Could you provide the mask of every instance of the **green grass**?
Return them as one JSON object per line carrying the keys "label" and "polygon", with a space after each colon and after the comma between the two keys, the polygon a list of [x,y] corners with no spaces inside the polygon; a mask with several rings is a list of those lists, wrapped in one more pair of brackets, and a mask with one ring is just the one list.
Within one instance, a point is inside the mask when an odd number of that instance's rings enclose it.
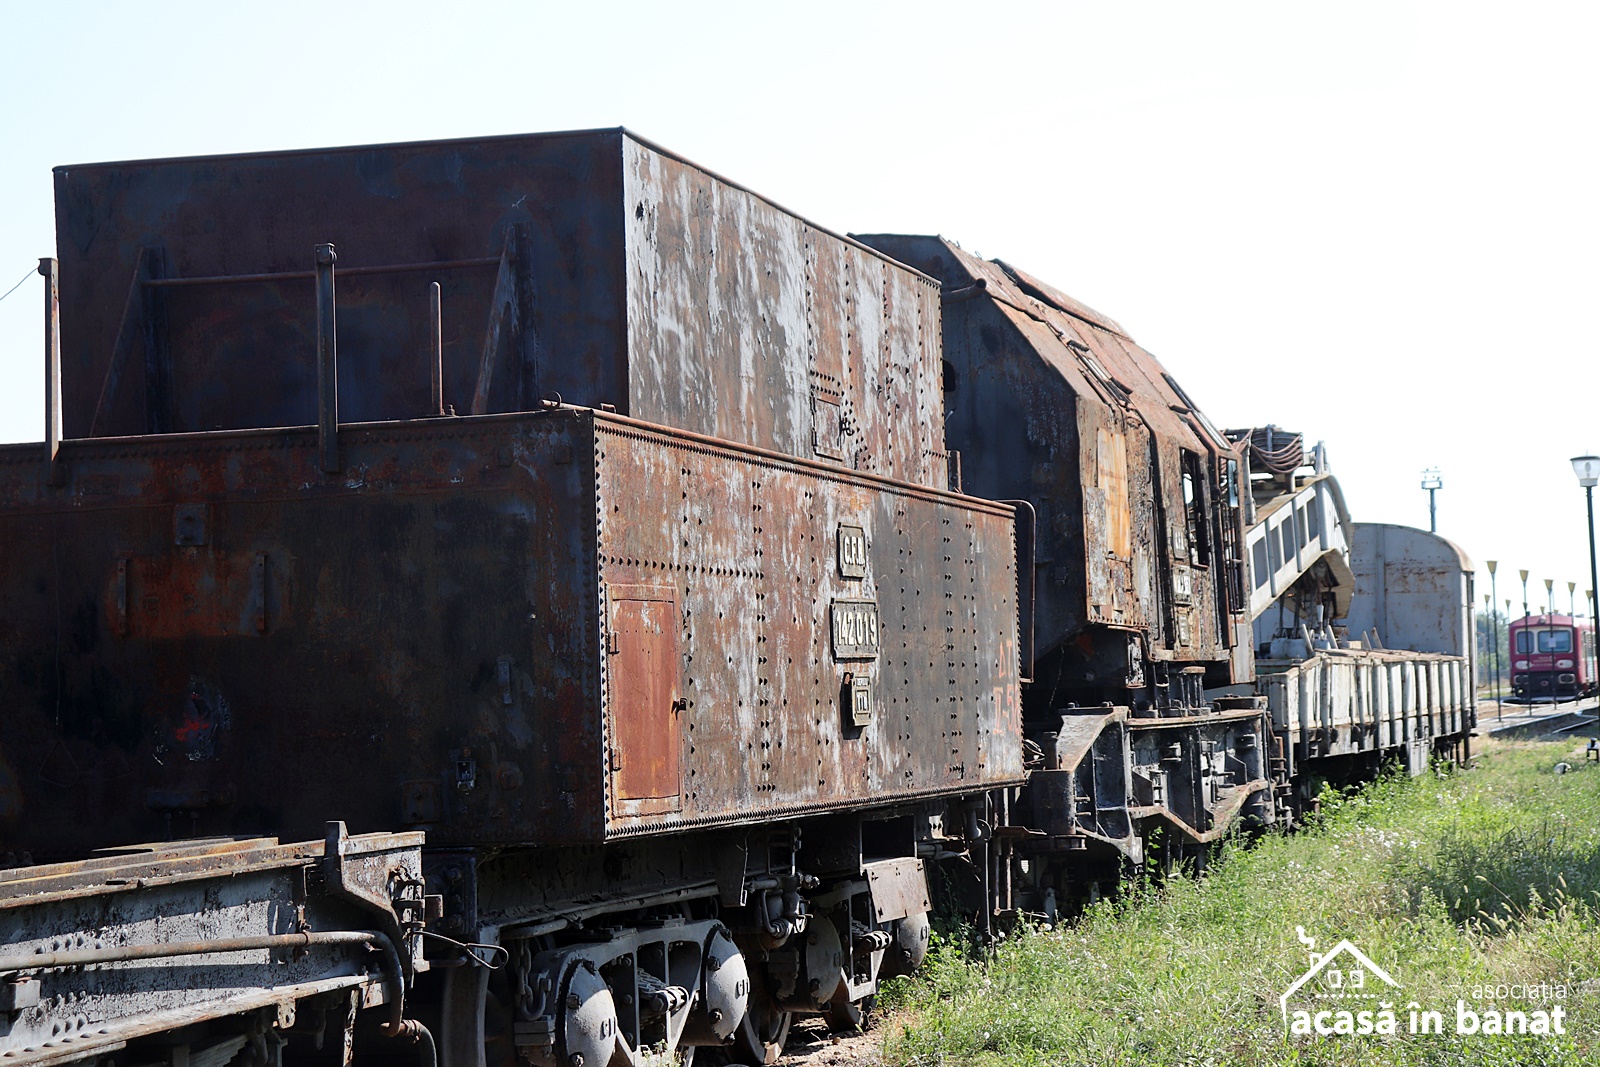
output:
{"label": "green grass", "polygon": [[[1348,1064],[1592,1064],[1600,1061],[1600,768],[1584,764],[1580,745],[1493,744],[1472,770],[1380,781],[1351,796],[1329,797],[1315,827],[1229,849],[1205,877],[1134,889],[1056,930],[1027,930],[1005,939],[988,961],[977,961],[961,938],[939,940],[920,974],[885,988],[879,1026],[885,1064],[1213,1065]],[[1277,999],[1308,966],[1295,926],[1302,926],[1324,952],[1348,937],[1402,984],[1394,1003],[1403,1031],[1397,1036],[1290,1037],[1284,1033]],[[1593,978],[1589,992],[1568,991],[1566,1037],[1407,1036],[1406,1004],[1452,1012],[1458,996],[1478,1011],[1492,1005],[1472,998],[1474,985],[1540,981],[1572,985]],[[1501,1002],[1500,1008],[1549,1009],[1551,1003]],[[1576,772],[1557,777],[1552,766],[1564,758]]]}

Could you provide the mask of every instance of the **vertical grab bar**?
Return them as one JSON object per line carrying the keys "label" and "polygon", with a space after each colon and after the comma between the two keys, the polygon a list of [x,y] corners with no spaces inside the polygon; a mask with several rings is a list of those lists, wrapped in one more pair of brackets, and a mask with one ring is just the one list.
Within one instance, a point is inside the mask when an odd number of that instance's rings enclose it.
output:
{"label": "vertical grab bar", "polygon": [[46,428],[45,437],[46,459],[51,466],[52,484],[63,434],[60,343],[59,286],[59,266],[56,258],[46,257],[39,260],[38,273],[45,278],[45,337],[46,359],[45,379],[46,401]]}
{"label": "vertical grab bar", "polygon": [[320,244],[315,247],[316,277],[317,326],[319,459],[322,471],[330,473],[341,470],[338,439],[338,405],[334,269],[336,258],[333,244]]}
{"label": "vertical grab bar", "polygon": [[429,286],[430,306],[431,380],[431,391],[432,415],[442,417],[445,413],[443,386],[442,349],[442,295],[440,283],[434,281]]}

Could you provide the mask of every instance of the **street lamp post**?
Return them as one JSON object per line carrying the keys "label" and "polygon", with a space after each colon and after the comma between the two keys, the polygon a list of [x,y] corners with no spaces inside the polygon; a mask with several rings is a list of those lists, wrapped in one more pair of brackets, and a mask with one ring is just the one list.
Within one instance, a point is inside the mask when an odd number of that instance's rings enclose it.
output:
{"label": "street lamp post", "polygon": [[1549,615],[1554,616],[1554,604],[1553,595],[1554,579],[1544,578],[1547,591],[1547,602]]}
{"label": "street lamp post", "polygon": [[[1489,620],[1491,624],[1491,646],[1495,644],[1493,633],[1493,621],[1492,596],[1486,592],[1483,596],[1484,606],[1484,613],[1489,616]],[[1480,667],[1486,667],[1498,674],[1498,667],[1495,650],[1491,647],[1491,657],[1482,657],[1480,652]],[[1498,677],[1492,677],[1491,682],[1497,693],[1498,687]],[[1474,707],[1478,702],[1478,695],[1475,689],[1474,698]]]}
{"label": "street lamp post", "polygon": [[1508,676],[1508,682],[1514,679],[1515,673],[1514,658],[1515,660],[1515,651],[1511,647],[1511,639],[1509,629],[1510,621],[1510,612],[1512,605],[1511,598],[1505,598],[1504,602],[1506,615],[1508,626],[1507,643],[1508,647],[1507,651],[1509,659],[1513,665],[1511,670],[1507,672]]}
{"label": "street lamp post", "polygon": [[1436,492],[1442,488],[1442,477],[1440,471],[1436,468],[1429,468],[1422,473],[1421,488],[1428,492],[1429,500],[1430,532],[1437,533],[1436,518]]}
{"label": "street lamp post", "polygon": [[1596,591],[1589,588],[1586,592],[1588,608],[1588,615],[1592,628],[1591,633],[1592,643],[1594,647],[1595,678],[1600,679],[1600,621],[1596,615]]}
{"label": "street lamp post", "polygon": [[1529,574],[1529,570],[1523,569],[1519,571],[1523,589],[1523,600],[1524,618],[1528,616],[1529,612],[1527,585]]}
{"label": "street lamp post", "polygon": [[1575,624],[1577,616],[1575,606],[1575,592],[1577,583],[1573,581],[1568,581],[1569,595],[1569,612]]}
{"label": "street lamp post", "polygon": [[[1499,652],[1498,613],[1493,610],[1491,603],[1492,644],[1495,675],[1494,688],[1497,707],[1497,719],[1503,717],[1503,707],[1500,688],[1501,676],[1501,666]],[[1491,579],[1491,601],[1497,600],[1496,577],[1497,561],[1491,560],[1486,563]]]}
{"label": "street lamp post", "polygon": [[[1596,538],[1594,518],[1593,493],[1596,485],[1600,483],[1600,456],[1586,455],[1572,458],[1571,462],[1575,473],[1586,496],[1591,573],[1591,589],[1600,591],[1600,576],[1596,567]],[[1591,618],[1594,614],[1593,604],[1591,600]],[[1596,659],[1600,659],[1599,651]]]}

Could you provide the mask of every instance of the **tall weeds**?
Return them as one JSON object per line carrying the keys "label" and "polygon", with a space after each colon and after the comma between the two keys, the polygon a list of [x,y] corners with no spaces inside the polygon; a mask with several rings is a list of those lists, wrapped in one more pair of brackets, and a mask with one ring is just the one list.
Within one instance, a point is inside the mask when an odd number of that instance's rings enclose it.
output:
{"label": "tall weeds", "polygon": [[[1592,765],[1559,777],[1549,767],[1570,755],[1549,745],[1497,745],[1469,772],[1436,771],[1416,780],[1391,776],[1351,794],[1326,794],[1317,823],[1296,834],[1267,836],[1250,847],[1229,846],[1204,878],[1138,884],[1059,929],[1028,928],[1003,941],[989,959],[975,956],[959,932],[942,935],[921,975],[892,984],[880,1000],[885,1061],[896,1064],[1200,1065],[1357,1064],[1591,1064],[1600,1059],[1600,863],[1600,772]],[[1458,996],[1484,1009],[1483,991],[1502,983],[1565,985],[1569,1023],[1565,1037],[1291,1037],[1283,1033],[1278,998],[1308,965],[1298,926],[1324,950],[1348,937],[1400,980],[1404,999],[1452,1008]]]}

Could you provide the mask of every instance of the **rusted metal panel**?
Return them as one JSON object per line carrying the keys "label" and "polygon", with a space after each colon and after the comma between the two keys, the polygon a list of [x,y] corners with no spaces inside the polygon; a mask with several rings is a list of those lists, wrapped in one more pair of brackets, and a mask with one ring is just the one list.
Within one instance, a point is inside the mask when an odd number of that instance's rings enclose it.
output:
{"label": "rusted metal panel", "polygon": [[[778,448],[795,455],[836,458],[853,468],[932,486],[945,485],[937,341],[937,286],[875,252],[793,219],[751,196],[711,185],[703,174],[640,146],[639,193],[645,209],[636,226],[639,279],[631,295],[636,349],[649,354],[631,410],[645,418],[724,438]],[[714,380],[707,376],[714,367],[739,367],[741,379]],[[698,232],[722,242],[697,251],[690,236]],[[709,346],[722,354],[708,361],[695,350]],[[692,295],[669,302],[665,297],[677,290]]]}
{"label": "rusted metal panel", "polygon": [[864,869],[867,876],[875,920],[887,922],[907,916],[930,911],[928,887],[923,860],[915,858],[898,858],[864,864]]}
{"label": "rusted metal panel", "polygon": [[608,636],[607,685],[611,699],[613,732],[607,737],[613,787],[619,806],[630,813],[652,813],[679,808],[682,789],[680,766],[679,696],[681,659],[678,644],[680,628],[675,596],[671,588],[615,586],[610,589],[611,631]]}
{"label": "rusted metal panel", "polygon": [[161,557],[129,557],[112,570],[102,605],[106,625],[119,633],[154,639],[262,634],[271,620],[280,620],[293,611],[290,578],[292,571],[281,556],[274,567],[270,550],[205,551],[203,546],[182,546],[186,548]]}
{"label": "rusted metal panel", "polygon": [[[445,401],[466,414],[474,396],[501,258],[515,232],[527,233],[528,257],[524,291],[543,346],[572,356],[543,362],[503,337],[486,410],[519,410],[552,390],[575,403],[626,403],[621,130],[61,167],[56,170],[57,233],[62,262],[66,436],[104,435],[313,424],[316,420],[316,327],[313,246],[329,241],[338,247],[339,414],[347,421],[418,417],[432,410],[431,282],[440,283]],[[114,381],[118,387],[101,401],[102,387]],[[119,347],[124,331],[140,341]]]}
{"label": "rusted metal panel", "polygon": [[[464,415],[532,410],[547,395],[709,435],[934,486],[945,485],[938,383],[936,284],[883,255],[822,229],[757,195],[619,129],[459,141],[63,167],[56,171],[58,234],[62,257],[66,433],[70,437],[281,426],[416,418],[448,406]],[[334,315],[326,299],[337,276],[337,393],[318,389],[319,366],[331,366]],[[314,262],[314,247],[337,246],[337,264]]]}
{"label": "rusted metal panel", "polygon": [[[13,993],[26,992],[32,1005],[10,1013],[0,1044],[6,1062],[40,1066],[101,1057],[139,1038],[180,1030],[199,1058],[218,1034],[203,1034],[196,1025],[263,1010],[266,1025],[289,1022],[295,1000],[324,993],[350,1009],[387,1002],[398,1019],[404,987],[420,964],[421,834],[372,834],[341,838],[345,853],[330,855],[322,840],[280,845],[275,839],[141,846],[75,863],[0,872],[0,970]],[[349,878],[371,897],[356,903]],[[249,1040],[241,1035],[225,1053],[229,1057]]]}
{"label": "rusted metal panel", "polygon": [[1108,332],[1125,338],[1129,337],[1128,333],[1114,320],[1095,309],[1091,308],[1045,282],[1005,261],[998,260],[994,262],[1009,275],[1055,307],[1073,317]]}
{"label": "rusted metal panel", "polygon": [[1106,519],[1105,547],[1111,554],[1124,559],[1132,559],[1132,517],[1129,503],[1127,447],[1126,435],[1114,428],[1099,427],[1096,431],[1096,474],[1095,487],[1103,496]]}
{"label": "rusted metal panel", "polygon": [[1235,521],[1215,489],[1234,454],[1149,354],[1133,343],[1115,323],[1005,263],[985,261],[940,238],[870,234],[862,239],[944,283],[944,359],[949,362],[947,433],[950,447],[962,451],[966,486],[987,497],[1029,499],[1039,513],[1038,642],[1046,678],[1053,672],[1052,657],[1064,658],[1053,692],[1074,691],[1071,698],[1149,706],[1169,700],[1167,682],[1143,697],[1124,691],[1142,672],[1115,661],[1131,632],[1144,634],[1141,656],[1179,671],[1185,663],[1203,665],[1208,685],[1226,684],[1249,658],[1232,655],[1240,606],[1227,601],[1230,557],[1224,558],[1222,523]]}
{"label": "rusted metal panel", "polygon": [[[343,472],[321,472],[314,428],[65,442],[59,489],[33,446],[0,449],[0,534],[8,543],[50,545],[48,557],[12,553],[0,560],[0,670],[12,683],[0,739],[0,829],[7,848],[63,858],[112,841],[210,834],[312,835],[332,813],[357,826],[426,828],[430,844],[594,842],[611,835],[859,807],[892,798],[979,790],[1021,776],[1014,568],[1010,508],[586,411],[561,411],[347,427],[339,433]],[[834,603],[875,601],[881,642],[876,657],[836,656],[829,633]],[[846,674],[875,708],[866,726],[846,722]],[[841,524],[863,531],[864,566],[853,549],[840,563]]]}
{"label": "rusted metal panel", "polygon": [[[0,657],[13,696],[0,733],[0,754],[17,786],[0,812],[0,837],[40,858],[78,854],[107,842],[243,832],[308,837],[333,813],[361,828],[418,825],[438,843],[523,840],[531,834],[593,839],[601,833],[600,733],[593,709],[599,684],[594,589],[591,434],[575,414],[548,414],[343,429],[341,475],[320,472],[313,430],[257,431],[133,440],[75,441],[64,447],[71,474],[59,490],[49,487],[31,448],[0,451],[0,525],[7,542],[49,544],[47,564],[13,553],[0,560],[0,586],[7,604]],[[204,544],[175,544],[174,513],[200,502],[207,506]]]}
{"label": "rusted metal panel", "polygon": [[624,145],[628,252],[628,326],[635,363],[626,410],[642,418],[716,436],[811,455],[806,338],[808,299],[805,282],[806,251],[812,230],[803,221],[749,193],[631,139]]}
{"label": "rusted metal panel", "polygon": [[[712,440],[605,418],[597,440],[601,578],[607,589],[675,578],[683,629],[683,794],[681,811],[636,816],[613,802],[609,832],[621,835],[678,825],[704,825],[756,816],[990,787],[1021,776],[1014,565],[1009,508],[733,449]],[[846,694],[868,683],[874,712],[866,726],[853,722]]]}

